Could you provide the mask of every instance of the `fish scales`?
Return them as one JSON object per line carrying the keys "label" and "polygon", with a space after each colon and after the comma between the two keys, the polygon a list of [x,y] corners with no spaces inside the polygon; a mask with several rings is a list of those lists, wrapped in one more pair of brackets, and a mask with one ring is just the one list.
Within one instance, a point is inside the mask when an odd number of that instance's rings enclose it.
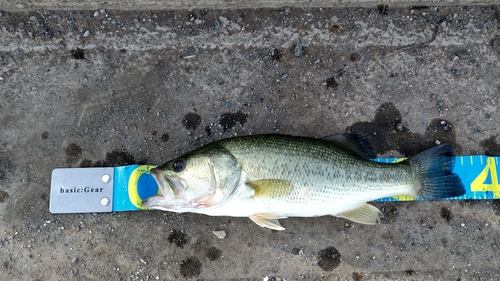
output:
{"label": "fish scales", "polygon": [[452,173],[453,163],[450,157],[452,151],[449,145],[441,145],[431,148],[408,160],[395,164],[389,164],[374,162],[367,159],[366,145],[358,137],[347,134],[340,134],[318,139],[277,135],[263,135],[229,138],[212,143],[170,161],[151,171],[163,193],[147,199],[143,202],[145,207],[176,212],[192,212],[215,216],[248,217],[261,226],[279,230],[283,230],[277,219],[289,217],[307,217],[331,215],[348,219],[359,223],[372,224],[378,220],[379,210],[366,202],[385,197],[400,195],[407,195],[417,197],[439,198],[459,196],[466,192],[458,176]]}
{"label": "fish scales", "polygon": [[[346,196],[357,195],[365,195],[369,190],[372,197],[397,195],[406,192],[416,184],[415,174],[409,165],[394,165],[362,160],[357,156],[353,155],[329,142],[308,139],[294,138],[290,141],[281,137],[268,137],[256,136],[243,139],[230,139],[221,141],[220,145],[224,147],[243,163],[242,167],[246,172],[248,180],[265,179],[271,178],[291,181],[294,185],[294,193],[285,198],[276,198],[293,204],[298,203],[331,202],[331,200],[343,200]],[[304,188],[310,188],[309,197],[299,196]],[[400,186],[401,190],[395,190],[395,186]],[[391,186],[390,193],[388,187]]]}

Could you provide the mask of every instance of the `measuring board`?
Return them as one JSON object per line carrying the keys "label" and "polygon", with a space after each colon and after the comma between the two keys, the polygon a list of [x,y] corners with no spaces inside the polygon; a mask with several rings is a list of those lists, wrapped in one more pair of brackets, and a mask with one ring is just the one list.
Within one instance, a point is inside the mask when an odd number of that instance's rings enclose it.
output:
{"label": "measuring board", "polygon": [[[145,210],[142,204],[143,200],[160,192],[155,180],[149,172],[155,165],[131,165],[118,167],[102,168],[60,168],[53,170],[52,177],[49,209],[51,213],[72,213],[128,211]],[[448,200],[491,199],[500,199],[500,186],[498,182],[497,172],[499,157],[480,156],[455,156],[453,172],[460,177],[467,193],[462,196],[443,199]],[[379,199],[373,202],[389,202],[423,200],[428,199],[415,198],[408,196],[399,196]],[[378,158],[373,160],[378,162],[393,163],[401,161],[406,158]]]}

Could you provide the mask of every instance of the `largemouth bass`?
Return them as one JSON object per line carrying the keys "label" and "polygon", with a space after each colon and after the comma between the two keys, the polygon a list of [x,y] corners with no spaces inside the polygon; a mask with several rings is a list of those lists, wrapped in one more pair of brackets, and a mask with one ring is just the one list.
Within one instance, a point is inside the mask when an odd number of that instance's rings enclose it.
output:
{"label": "largemouth bass", "polygon": [[158,184],[162,194],[145,199],[143,205],[149,208],[175,212],[190,212],[216,216],[248,217],[260,226],[278,230],[284,230],[277,220],[289,217],[310,217],[328,215],[339,217],[365,224],[374,224],[379,220],[380,210],[366,202],[381,198],[402,195],[433,199],[460,196],[466,193],[459,177],[453,173],[452,150],[450,146],[442,144],[431,148],[414,157],[399,163],[387,164],[370,161],[366,145],[358,137],[348,134],[340,134],[318,139],[277,135],[261,135],[237,137],[216,141],[170,161],[159,167],[152,169],[151,172]]}

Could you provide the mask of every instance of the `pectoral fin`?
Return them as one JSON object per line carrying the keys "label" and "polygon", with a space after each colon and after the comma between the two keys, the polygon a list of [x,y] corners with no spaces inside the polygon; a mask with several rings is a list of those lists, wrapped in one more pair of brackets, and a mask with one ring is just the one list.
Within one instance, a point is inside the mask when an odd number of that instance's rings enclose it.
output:
{"label": "pectoral fin", "polygon": [[278,219],[282,219],[287,218],[285,215],[277,213],[260,213],[250,216],[250,219],[258,225],[262,227],[265,227],[276,230],[284,230],[286,229],[282,227],[278,221]]}
{"label": "pectoral fin", "polygon": [[366,203],[361,206],[355,209],[338,214],[337,216],[343,218],[359,223],[364,224],[375,224],[379,222],[379,218],[381,214],[381,213],[378,208],[375,207],[369,204]]}
{"label": "pectoral fin", "polygon": [[262,180],[252,181],[245,183],[249,186],[255,191],[254,197],[267,198],[279,198],[287,195],[291,192],[292,188],[292,184],[286,180],[270,179],[264,179]]}

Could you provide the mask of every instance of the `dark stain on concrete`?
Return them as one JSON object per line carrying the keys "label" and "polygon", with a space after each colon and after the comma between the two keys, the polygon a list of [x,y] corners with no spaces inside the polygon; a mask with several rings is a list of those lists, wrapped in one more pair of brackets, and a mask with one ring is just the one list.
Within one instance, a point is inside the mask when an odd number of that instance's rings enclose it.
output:
{"label": "dark stain on concrete", "polygon": [[337,88],[339,84],[338,84],[333,76],[329,78],[326,81],[326,87],[329,88],[335,89]]}
{"label": "dark stain on concrete", "polygon": [[346,128],[347,132],[359,135],[368,141],[373,147],[374,152],[378,154],[383,154],[392,150],[396,150],[406,156],[413,156],[435,145],[437,141],[451,144],[456,152],[460,153],[462,150],[461,146],[457,144],[453,126],[449,121],[442,119],[435,119],[431,121],[423,135],[413,133],[406,127],[402,123],[402,115],[392,102],[383,103],[377,110],[373,122],[358,122]]}
{"label": "dark stain on concrete", "polygon": [[96,161],[93,165],[93,167],[106,167],[106,164],[104,160],[100,160]]}
{"label": "dark stain on concrete", "polygon": [[275,62],[279,62],[283,57],[283,52],[278,49],[274,48],[270,51],[269,55],[272,61]]}
{"label": "dark stain on concrete", "polygon": [[495,212],[495,215],[500,216],[500,200],[492,200],[490,201],[492,205]]}
{"label": "dark stain on concrete", "polygon": [[236,124],[236,122],[238,122],[243,126],[247,121],[247,119],[248,115],[243,113],[240,111],[236,112],[238,113],[223,113],[219,120],[219,124],[223,127],[223,131],[234,128]]}
{"label": "dark stain on concrete", "polygon": [[201,123],[201,116],[195,113],[187,113],[184,117],[182,122],[185,128],[189,130],[194,130],[198,128],[198,127]]}
{"label": "dark stain on concrete", "polygon": [[384,204],[378,208],[382,213],[383,217],[382,215],[381,223],[385,224],[389,224],[394,223],[399,214],[399,210],[396,205],[400,203],[394,202],[396,203],[391,202],[390,204],[381,203]]}
{"label": "dark stain on concrete", "polygon": [[108,152],[106,155],[105,162],[105,166],[110,167],[119,166],[123,166],[127,165],[138,164],[137,163],[134,156],[129,153],[125,150],[113,150],[112,152]]}
{"label": "dark stain on concrete", "polygon": [[80,167],[82,168],[93,167],[94,165],[92,161],[88,159],[83,159],[80,163]]}
{"label": "dark stain on concrete", "polygon": [[206,135],[209,137],[213,135],[212,131],[211,130],[210,126],[207,125],[204,130]]}
{"label": "dark stain on concrete", "polygon": [[0,203],[2,203],[6,202],[9,198],[10,196],[8,195],[10,194],[5,191],[1,190],[0,191]]}
{"label": "dark stain on concrete", "polygon": [[388,5],[381,4],[377,6],[378,11],[380,15],[388,15],[388,7],[389,9]]}
{"label": "dark stain on concrete", "polygon": [[406,277],[407,276],[411,276],[415,274],[415,271],[411,269],[407,269],[409,270],[405,270]]}
{"label": "dark stain on concrete", "polygon": [[43,138],[41,139],[45,139],[44,140],[48,138],[49,134],[47,131],[44,131],[41,136]]}
{"label": "dark stain on concrete", "polygon": [[85,59],[85,53],[83,49],[78,48],[76,49],[71,51],[71,55],[73,59],[80,60]]}
{"label": "dark stain on concrete", "polygon": [[331,271],[338,267],[340,265],[341,261],[341,255],[335,247],[331,246],[321,250],[318,254],[317,261],[317,265],[321,267],[323,270],[327,271]]}
{"label": "dark stain on concrete", "polygon": [[68,165],[72,165],[77,164],[80,160],[82,155],[83,149],[77,145],[73,143],[70,143],[65,149],[66,157],[67,155],[66,161]]}
{"label": "dark stain on concrete", "polygon": [[129,153],[125,150],[114,150],[107,153],[105,159],[106,160],[98,160],[94,162],[92,160],[85,158],[80,163],[80,167],[84,168],[89,167],[108,167],[123,166],[137,164],[147,164],[147,159],[137,161],[134,156]]}
{"label": "dark stain on concrete", "polygon": [[184,278],[193,278],[200,275],[202,266],[202,264],[198,258],[194,256],[192,256],[184,260],[180,263],[180,272]]}
{"label": "dark stain on concrete", "polygon": [[165,133],[166,134],[162,134],[161,138],[160,136],[161,141],[165,143],[169,141],[169,135]]}
{"label": "dark stain on concrete", "polygon": [[363,278],[361,274],[356,272],[353,272],[352,275],[352,279],[355,281],[362,281]]}
{"label": "dark stain on concrete", "polygon": [[178,247],[183,248],[183,246],[189,242],[189,237],[181,231],[179,230],[173,230],[169,235],[167,239],[168,241],[169,242],[174,244]]}
{"label": "dark stain on concrete", "polygon": [[9,159],[5,158],[5,159],[0,158],[0,180],[5,180],[7,176],[8,173],[15,173],[13,172],[17,169],[16,168]]}
{"label": "dark stain on concrete", "polygon": [[450,222],[451,218],[452,220],[452,215],[451,211],[447,208],[443,207],[442,209],[441,207],[440,216],[443,218],[447,220],[447,222]]}
{"label": "dark stain on concrete", "polygon": [[442,239],[441,237],[441,242],[443,246],[444,247],[446,247],[444,248],[448,247],[448,241],[444,236]]}
{"label": "dark stain on concrete", "polygon": [[483,148],[485,149],[485,150],[484,154],[488,156],[499,156],[500,154],[500,146],[496,141],[496,136],[491,136],[490,138],[480,141],[479,145]]}
{"label": "dark stain on concrete", "polygon": [[361,59],[361,55],[360,54],[356,52],[357,53],[352,53],[350,56],[351,61],[354,62],[355,62]]}
{"label": "dark stain on concrete", "polygon": [[480,200],[468,199],[464,200],[459,200],[458,203],[461,207],[473,206],[479,204],[483,203],[485,201]]}
{"label": "dark stain on concrete", "polygon": [[342,31],[340,25],[336,24],[333,24],[331,28],[330,29],[331,32],[334,33],[340,33]]}
{"label": "dark stain on concrete", "polygon": [[222,256],[222,250],[221,250],[216,247],[213,247],[213,246],[206,249],[206,256],[210,261],[214,261],[218,259]]}

